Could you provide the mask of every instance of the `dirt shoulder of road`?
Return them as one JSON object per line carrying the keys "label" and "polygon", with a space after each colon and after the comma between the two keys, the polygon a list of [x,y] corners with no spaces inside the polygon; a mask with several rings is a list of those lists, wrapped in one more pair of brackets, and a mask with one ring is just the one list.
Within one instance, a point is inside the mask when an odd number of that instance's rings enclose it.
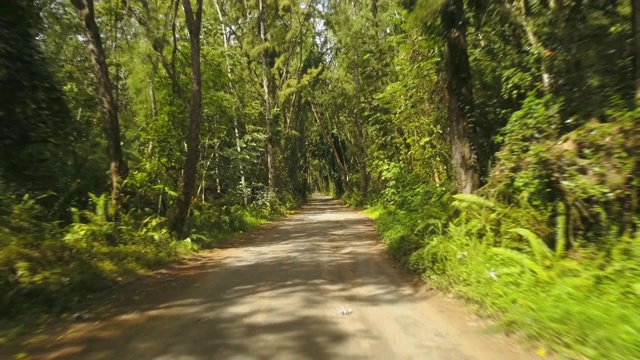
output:
{"label": "dirt shoulder of road", "polygon": [[26,353],[31,344],[57,340],[67,334],[87,331],[116,314],[132,312],[135,307],[147,305],[152,297],[155,302],[173,298],[180,290],[180,285],[188,285],[198,280],[194,275],[234,249],[243,246],[249,246],[260,240],[260,236],[292,216],[302,211],[297,209],[282,217],[271,220],[247,232],[235,234],[232,238],[212,249],[206,249],[184,256],[165,267],[147,274],[142,274],[128,281],[117,284],[96,294],[61,314],[44,313],[40,311],[10,319],[0,319],[0,359],[22,358]]}

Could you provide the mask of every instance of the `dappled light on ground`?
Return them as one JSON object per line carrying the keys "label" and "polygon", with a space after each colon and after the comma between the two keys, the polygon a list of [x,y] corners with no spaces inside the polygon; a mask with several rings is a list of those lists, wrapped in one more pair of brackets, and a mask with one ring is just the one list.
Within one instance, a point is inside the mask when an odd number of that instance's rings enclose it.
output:
{"label": "dappled light on ground", "polygon": [[[397,359],[417,358],[440,359],[510,359],[527,358],[504,337],[483,335],[482,327],[469,325],[467,312],[424,291],[382,254],[371,221],[361,213],[349,210],[330,199],[322,197],[315,199],[298,214],[253,232],[236,247],[211,252],[165,271],[154,279],[125,287],[114,297],[112,310],[91,320],[65,326],[21,348],[34,359],[72,358],[85,359]],[[342,307],[352,309],[350,316],[337,313]]]}

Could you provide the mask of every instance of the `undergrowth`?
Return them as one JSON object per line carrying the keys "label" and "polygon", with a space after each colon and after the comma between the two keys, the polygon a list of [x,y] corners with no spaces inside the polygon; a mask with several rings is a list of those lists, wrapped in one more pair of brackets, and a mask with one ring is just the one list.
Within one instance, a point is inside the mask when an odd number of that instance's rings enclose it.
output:
{"label": "undergrowth", "polygon": [[[550,247],[529,229],[514,228],[499,234],[504,237],[494,238],[497,208],[489,206],[481,197],[466,196],[451,204],[466,213],[446,224],[446,220],[430,218],[424,213],[399,210],[378,205],[367,210],[376,220],[376,226],[390,252],[410,269],[422,275],[429,284],[446,291],[453,291],[477,306],[479,313],[498,319],[507,331],[514,331],[547,345],[550,349],[572,358],[640,359],[640,291],[640,266],[637,261],[640,257],[640,238],[621,238],[610,256],[603,256],[591,248],[570,251],[567,255],[560,241],[555,249]],[[507,212],[499,220],[507,222],[514,221]],[[487,219],[487,224],[477,219]]]}
{"label": "undergrowth", "polygon": [[269,220],[282,215],[299,204],[291,198],[271,201],[269,207],[254,204],[246,208],[238,206],[201,204],[195,207],[187,225],[190,233],[187,239],[176,239],[167,229],[166,218],[132,211],[121,215],[117,222],[108,221],[108,195],[97,196],[91,195],[93,210],[73,211],[73,221],[65,226],[44,221],[47,217],[44,208],[38,205],[38,199],[8,197],[0,197],[0,274],[0,318],[9,319],[36,313],[47,314],[61,313],[70,309],[88,297],[117,284],[162,267],[182,256],[201,249],[214,247],[230,239],[236,234],[252,229]]}
{"label": "undergrowth", "polygon": [[553,108],[542,99],[530,103],[513,116],[503,135],[504,144],[487,185],[474,195],[457,195],[448,188],[423,182],[402,165],[388,164],[382,176],[387,184],[367,211],[376,221],[376,226],[391,254],[434,287],[455,293],[476,306],[481,314],[495,318],[508,331],[516,332],[541,345],[539,355],[551,350],[562,357],[581,359],[640,359],[640,238],[637,203],[639,184],[635,176],[640,170],[640,156],[637,145],[639,138],[635,114],[609,114],[608,122],[589,121],[561,136],[548,126],[548,114],[539,110]]}

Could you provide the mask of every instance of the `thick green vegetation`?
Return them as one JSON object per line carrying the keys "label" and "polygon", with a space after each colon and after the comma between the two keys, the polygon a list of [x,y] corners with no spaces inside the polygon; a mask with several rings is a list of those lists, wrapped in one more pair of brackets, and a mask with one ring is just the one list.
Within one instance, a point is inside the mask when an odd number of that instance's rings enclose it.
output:
{"label": "thick green vegetation", "polygon": [[[476,171],[480,178],[480,187],[471,195],[454,179],[457,174],[446,136],[446,121],[453,113],[439,107],[451,93],[442,98],[444,85],[439,80],[448,81],[446,53],[451,49],[440,41],[444,24],[432,15],[443,9],[427,1],[414,3],[402,39],[413,41],[398,48],[393,68],[396,74],[375,97],[383,107],[373,117],[368,155],[371,161],[372,189],[367,199],[370,212],[391,253],[432,285],[456,293],[476,305],[482,313],[498,318],[506,329],[519,332],[570,358],[625,359],[640,358],[640,315],[640,234],[637,229],[640,164],[637,100],[636,52],[638,37],[634,31],[635,3],[618,1],[594,2],[564,1],[531,1],[442,2],[442,6],[459,6],[467,22],[468,55],[472,76],[473,108],[469,110],[469,124]],[[348,203],[363,204],[356,192],[345,195]]]}
{"label": "thick green vegetation", "polygon": [[[231,48],[231,22],[245,21],[245,16],[258,13],[258,6],[235,8],[227,1],[218,13],[214,3],[198,4],[189,13],[189,4],[172,1],[34,1],[13,0],[0,4],[0,317],[12,317],[34,311],[59,312],[112,285],[157,268],[189,252],[214,245],[288,211],[305,200],[309,191],[304,173],[297,169],[306,162],[307,144],[295,139],[305,130],[300,119],[288,123],[290,133],[270,140],[266,136],[261,79],[252,79],[259,56],[254,50],[260,47],[260,33],[233,34],[235,48]],[[273,30],[282,32],[283,43],[274,47],[270,62],[287,57],[289,73],[278,81],[303,75],[302,61],[309,56],[308,38],[283,39],[289,30],[292,35],[307,28],[285,29],[283,24],[274,24]],[[199,26],[206,32],[199,47],[189,40],[188,18],[204,17]],[[273,169],[267,169],[263,151],[268,141],[276,142]],[[195,169],[187,169],[193,148],[197,149]],[[189,56],[193,46],[201,48],[198,60]],[[277,182],[269,188],[269,174],[278,171]],[[199,81],[203,94],[190,91]],[[293,119],[299,110],[290,107],[286,109]],[[273,21],[277,8],[270,8],[269,21]],[[200,100],[202,110],[189,111]],[[197,74],[196,62],[202,62],[201,74]],[[237,47],[241,39],[248,48]],[[283,171],[288,166],[296,171]]]}
{"label": "thick green vegetation", "polygon": [[638,127],[640,90],[640,7],[637,0],[211,0],[37,0],[9,0],[0,4],[0,295],[0,315],[21,314],[34,302],[57,310],[75,298],[130,275],[157,267],[196,247],[208,246],[304,201],[313,189],[333,194],[356,206],[369,206],[391,252],[410,269],[423,275],[430,284],[456,292],[506,325],[572,358],[640,359],[640,235],[638,231],[638,196],[640,192],[640,131]]}

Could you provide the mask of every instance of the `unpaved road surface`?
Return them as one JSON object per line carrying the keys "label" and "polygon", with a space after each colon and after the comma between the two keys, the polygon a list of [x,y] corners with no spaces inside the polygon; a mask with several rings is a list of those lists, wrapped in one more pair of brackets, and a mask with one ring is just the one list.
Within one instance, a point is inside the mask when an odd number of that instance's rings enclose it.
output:
{"label": "unpaved road surface", "polygon": [[[227,359],[464,359],[512,360],[537,358],[503,335],[489,333],[483,324],[457,301],[424,290],[419,281],[400,270],[385,254],[374,231],[372,221],[363,214],[346,208],[328,198],[317,196],[299,212],[283,220],[262,227],[233,247],[211,251],[148,278],[115,290],[106,300],[113,306],[107,312],[95,310],[93,319],[67,322],[45,331],[31,340],[9,345],[0,351],[0,358],[6,359],[19,352],[31,359],[152,359],[156,360]],[[340,308],[353,309],[350,315],[339,314]]]}

